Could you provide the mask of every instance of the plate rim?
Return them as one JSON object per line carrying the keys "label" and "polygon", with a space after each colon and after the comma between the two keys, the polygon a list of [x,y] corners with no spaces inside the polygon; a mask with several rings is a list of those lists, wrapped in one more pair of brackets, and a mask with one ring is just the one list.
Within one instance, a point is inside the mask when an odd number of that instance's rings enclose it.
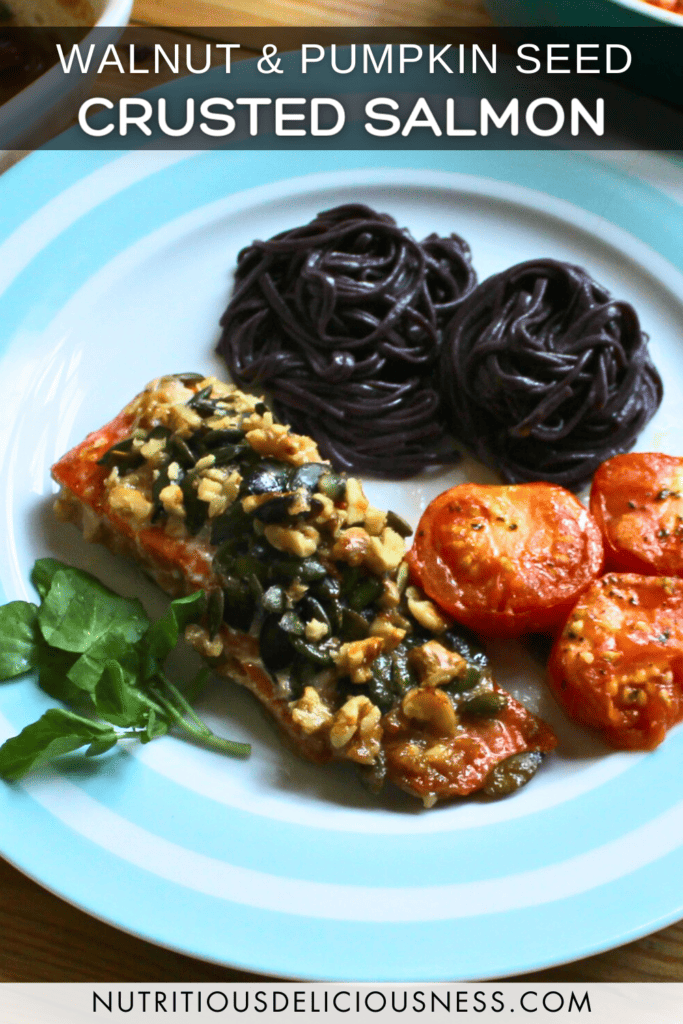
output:
{"label": "plate rim", "polygon": [[[639,931],[637,928],[628,935],[620,938],[616,943],[612,940],[609,940],[606,945],[598,945],[587,949],[585,948],[580,952],[568,959],[565,958],[560,961],[554,958],[545,962],[521,966],[508,976],[525,973],[529,971],[541,969],[543,967],[551,966],[560,962],[566,963],[578,959],[607,948],[611,948],[616,944],[631,940],[641,934],[646,934],[654,928],[658,928],[672,920],[676,920],[680,916],[681,908],[677,908],[675,915],[668,920],[659,921],[655,925],[652,921],[643,926],[643,930]],[[132,930],[125,925],[106,917],[102,916],[96,911],[85,905],[73,900],[63,892],[52,888],[38,877],[30,874],[30,877],[35,877],[38,882],[68,901],[102,920],[108,921],[123,930],[155,942],[168,948],[177,950],[192,956],[200,956],[205,959],[214,959],[208,956],[203,952],[194,954],[191,950],[161,941],[157,938],[153,938],[138,931]],[[409,152],[411,153],[399,154],[403,159],[404,164],[410,165],[421,156],[419,152]],[[268,968],[263,965],[259,965],[251,963],[245,963],[240,965],[246,970],[259,971],[262,973],[268,972]],[[214,960],[214,962],[219,963],[235,965],[236,961],[234,957],[229,960],[221,959]],[[424,975],[415,976],[415,981],[434,980],[440,980],[441,975],[437,976],[432,979],[425,979]],[[21,864],[13,861],[11,856],[3,854],[21,870],[29,874]],[[501,972],[497,971],[489,975],[477,975],[477,977],[499,977]],[[15,175],[13,179],[13,183],[20,184],[19,180],[20,176]],[[248,154],[251,161],[257,158],[255,153]],[[340,980],[348,980],[348,975],[339,975]],[[305,977],[307,975],[288,975],[293,978]],[[0,181],[0,194],[2,193],[4,185]],[[679,215],[683,223],[683,211],[679,211]],[[313,158],[309,152],[306,157],[309,161]],[[281,970],[276,976],[283,977]],[[311,975],[310,977],[321,977],[323,975]],[[113,154],[114,159],[120,154]],[[352,158],[357,154],[351,153]],[[376,158],[378,154],[371,154]],[[421,169],[416,168],[416,173]],[[681,267],[676,268],[680,271]],[[491,179],[495,181],[499,179]],[[47,154],[40,154],[43,156]],[[33,159],[29,157],[28,160]]]}

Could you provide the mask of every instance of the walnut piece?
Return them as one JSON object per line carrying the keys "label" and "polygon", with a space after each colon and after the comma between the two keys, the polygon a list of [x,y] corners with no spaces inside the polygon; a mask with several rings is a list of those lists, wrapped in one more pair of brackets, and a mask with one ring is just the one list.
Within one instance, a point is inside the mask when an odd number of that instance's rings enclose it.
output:
{"label": "walnut piece", "polygon": [[271,524],[265,527],[265,536],[269,543],[278,550],[303,558],[311,556],[316,552],[320,538],[318,531],[312,525],[306,524],[293,528]]}
{"label": "walnut piece", "polygon": [[167,514],[172,515],[174,514],[180,517],[185,517],[185,511],[183,501],[183,494],[181,488],[176,484],[169,484],[160,491],[159,498]]}
{"label": "walnut piece", "polygon": [[184,404],[180,405],[173,405],[168,412],[168,426],[171,431],[181,437],[187,438],[202,425],[202,420],[198,413],[190,407]]}
{"label": "walnut piece", "polygon": [[305,626],[305,635],[307,639],[316,642],[322,640],[329,632],[327,624],[325,622],[315,619],[311,619]]}
{"label": "walnut piece", "polygon": [[368,681],[372,676],[372,664],[384,647],[384,642],[380,636],[371,636],[366,638],[343,644],[334,658],[340,675],[348,675],[353,683],[362,684]]}
{"label": "walnut piece", "polygon": [[364,493],[360,481],[354,478],[349,478],[346,482],[346,499],[347,503],[346,520],[349,525],[352,525],[364,522],[366,513],[369,507],[369,503]]}
{"label": "walnut piece", "polygon": [[403,559],[405,552],[405,543],[403,538],[395,531],[389,527],[385,527],[379,537],[375,536],[370,537],[365,558],[365,563],[369,569],[379,575],[397,568]]}
{"label": "walnut piece", "polygon": [[370,626],[370,634],[373,636],[381,637],[383,641],[383,650],[390,651],[396,648],[406,636],[406,629],[401,628],[393,623],[389,614],[385,613],[380,613],[373,621]]}
{"label": "walnut piece", "polygon": [[219,636],[212,639],[205,628],[196,624],[191,624],[186,627],[184,635],[186,640],[202,655],[209,658],[219,658],[223,651],[223,643]]}
{"label": "walnut piece", "polygon": [[341,532],[332,549],[331,556],[334,561],[344,561],[353,567],[363,564],[370,542],[370,536],[364,528],[355,526]]}
{"label": "walnut piece", "polygon": [[425,628],[434,634],[443,632],[449,627],[450,621],[438,609],[434,603],[430,600],[416,587],[411,586],[406,589],[406,597],[409,610],[415,619]]}
{"label": "walnut piece", "polygon": [[454,735],[458,721],[453,705],[446,693],[441,690],[430,688],[413,688],[405,695],[402,702],[402,710],[405,716],[423,723],[435,734],[439,736],[449,736]]}
{"label": "walnut piece", "polygon": [[313,687],[307,685],[302,696],[295,704],[291,705],[293,721],[300,726],[307,736],[319,731],[331,722],[333,717],[327,706],[323,703],[317,690]]}
{"label": "walnut piece", "polygon": [[380,536],[386,525],[387,513],[370,505],[367,509],[365,515],[365,527],[368,533],[373,536]]}
{"label": "walnut piece", "polygon": [[315,442],[310,438],[304,435],[298,435],[290,432],[287,426],[280,424],[272,424],[271,426],[247,431],[246,440],[256,452],[264,456],[281,460],[298,466],[311,462],[318,462],[322,461]]}
{"label": "walnut piece", "polygon": [[408,655],[409,664],[417,671],[422,687],[434,687],[446,684],[453,679],[463,676],[467,670],[467,662],[456,652],[448,650],[436,641],[432,640],[419,647],[413,648]]}
{"label": "walnut piece", "polygon": [[373,764],[380,752],[382,739],[381,712],[366,696],[360,695],[349,699],[335,715],[329,734],[330,742],[333,748],[339,751],[343,750],[345,756],[361,764]]}
{"label": "walnut piece", "polygon": [[131,519],[138,525],[144,523],[150,516],[154,505],[136,488],[125,484],[116,484],[108,493],[109,504],[113,510],[125,518]]}

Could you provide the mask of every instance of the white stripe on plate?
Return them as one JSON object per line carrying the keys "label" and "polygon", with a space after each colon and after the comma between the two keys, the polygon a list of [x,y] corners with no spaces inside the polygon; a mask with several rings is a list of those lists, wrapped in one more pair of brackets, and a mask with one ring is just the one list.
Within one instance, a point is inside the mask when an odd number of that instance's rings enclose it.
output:
{"label": "white stripe on plate", "polygon": [[332,884],[280,877],[231,864],[185,848],[144,830],[104,806],[61,777],[56,780],[29,781],[23,784],[29,795],[65,825],[117,857],[173,884],[216,898],[264,910],[310,918],[373,922],[420,922],[475,917],[491,913],[501,913],[544,904],[591,891],[623,877],[666,856],[683,844],[683,802],[628,834],[595,849],[553,865],[492,880],[469,881],[437,886],[372,888],[365,886]]}

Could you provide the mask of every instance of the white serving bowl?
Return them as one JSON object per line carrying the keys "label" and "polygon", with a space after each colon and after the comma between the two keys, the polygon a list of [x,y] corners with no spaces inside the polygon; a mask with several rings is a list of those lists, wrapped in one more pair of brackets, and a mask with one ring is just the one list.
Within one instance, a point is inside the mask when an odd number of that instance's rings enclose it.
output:
{"label": "white serving bowl", "polygon": [[[19,150],[32,149],[63,131],[74,119],[79,105],[87,96],[96,66],[93,61],[92,71],[86,74],[74,74],[66,78],[58,65],[49,69],[0,108],[0,135],[2,150]],[[33,26],[80,27],[91,25],[96,29],[98,48],[116,41],[129,21],[133,0],[87,0],[83,5],[83,14],[87,10],[92,16],[87,19],[72,16],[67,5],[62,6],[59,0],[33,0],[22,5],[21,0],[17,0],[16,15],[22,22]],[[89,33],[81,44],[86,50],[93,40],[94,33]]]}

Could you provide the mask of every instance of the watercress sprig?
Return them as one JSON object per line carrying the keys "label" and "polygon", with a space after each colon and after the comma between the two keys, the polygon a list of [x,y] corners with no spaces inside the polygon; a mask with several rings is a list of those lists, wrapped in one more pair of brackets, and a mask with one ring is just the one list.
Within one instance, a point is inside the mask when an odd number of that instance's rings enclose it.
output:
{"label": "watercress sprig", "polygon": [[[37,765],[86,746],[85,756],[101,755],[123,739],[135,738],[144,744],[174,728],[200,744],[230,755],[247,756],[251,746],[219,737],[199,718],[185,695],[168,679],[163,666],[188,624],[199,622],[206,612],[206,596],[202,590],[172,601],[164,615],[152,624],[139,601],[120,597],[89,574],[53,559],[46,558],[37,561],[30,577],[41,599],[40,605],[16,600],[0,608],[0,682],[36,670],[41,689],[67,706],[52,709],[0,746],[0,776],[13,781]],[[198,694],[210,673],[203,667],[188,687],[188,693]]]}

